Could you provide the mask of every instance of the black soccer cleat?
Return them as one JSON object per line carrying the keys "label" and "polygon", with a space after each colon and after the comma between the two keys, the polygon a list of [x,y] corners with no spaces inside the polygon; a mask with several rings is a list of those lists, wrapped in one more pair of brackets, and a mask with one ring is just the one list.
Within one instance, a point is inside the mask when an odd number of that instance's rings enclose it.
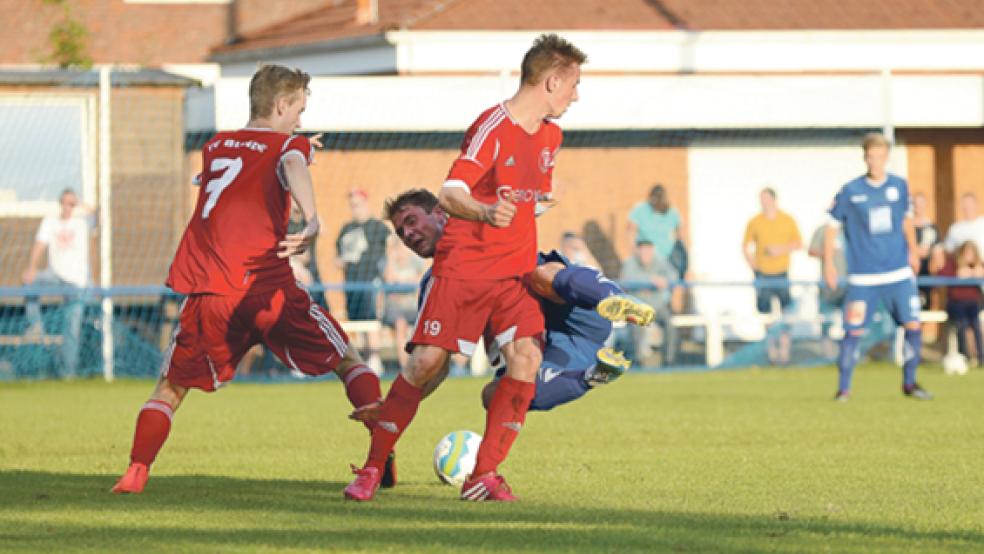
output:
{"label": "black soccer cleat", "polygon": [[380,488],[386,488],[386,489],[395,487],[397,483],[397,475],[395,459],[395,452],[391,452],[387,458],[381,478],[380,484]]}
{"label": "black soccer cleat", "polygon": [[917,383],[912,385],[903,387],[903,392],[905,396],[918,400],[931,400],[935,397],[929,392],[923,388]]}

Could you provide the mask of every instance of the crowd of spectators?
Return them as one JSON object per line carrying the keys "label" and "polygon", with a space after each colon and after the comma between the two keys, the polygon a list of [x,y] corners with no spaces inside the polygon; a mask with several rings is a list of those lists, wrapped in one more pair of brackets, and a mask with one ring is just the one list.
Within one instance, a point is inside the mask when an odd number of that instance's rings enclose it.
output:
{"label": "crowd of spectators", "polygon": [[[626,233],[631,254],[620,263],[620,272],[612,276],[628,284],[633,293],[656,309],[656,325],[650,328],[633,327],[620,330],[615,339],[628,356],[643,365],[672,364],[677,360],[679,335],[672,317],[685,311],[688,301],[688,255],[680,212],[670,203],[665,185],[654,184],[647,197],[628,212]],[[391,331],[394,345],[403,344],[412,331],[417,311],[416,286],[428,265],[402,244],[374,214],[367,192],[357,187],[348,192],[351,220],[344,224],[335,240],[335,264],[346,282],[344,318],[353,321],[378,321]],[[82,290],[90,284],[89,240],[94,228],[94,210],[80,207],[77,194],[67,189],[60,196],[61,213],[42,220],[23,279],[24,285],[57,286],[67,290],[58,327],[63,336],[61,373],[65,378],[74,376],[78,367],[80,332],[84,307]],[[780,209],[775,189],[763,188],[758,196],[762,210],[748,221],[741,245],[742,253],[755,279],[755,307],[759,313],[777,315],[768,322],[766,340],[769,361],[776,364],[790,363],[790,333],[782,318],[793,305],[789,283],[790,255],[804,246],[794,217]],[[978,200],[972,192],[959,197],[959,218],[943,237],[931,216],[926,195],[917,192],[911,200],[920,264],[918,275],[984,279],[984,215],[979,214]],[[960,353],[984,367],[984,341],[979,317],[984,303],[981,286],[946,286],[945,301],[940,294],[934,305],[945,306],[948,322],[956,333]],[[818,299],[823,354],[830,358],[836,350],[835,322],[839,321],[845,291],[843,286],[833,289],[820,285]],[[559,237],[555,246],[573,264],[600,267],[581,234],[568,230]],[[300,284],[308,286],[321,283],[315,247],[289,261]],[[379,334],[371,325],[360,332],[367,362],[375,371],[382,371]],[[26,297],[27,337],[46,333],[37,295]],[[832,263],[839,278],[847,277],[846,244],[842,229],[835,238]],[[825,224],[813,231],[806,250],[824,265]],[[920,301],[923,310],[933,308],[934,287],[920,286]],[[291,214],[290,230],[305,224],[295,209]],[[395,347],[398,366],[406,365],[405,350]],[[379,293],[379,285],[403,286],[403,290]],[[315,302],[326,302],[322,292],[312,291]],[[40,269],[45,253],[49,267]]]}

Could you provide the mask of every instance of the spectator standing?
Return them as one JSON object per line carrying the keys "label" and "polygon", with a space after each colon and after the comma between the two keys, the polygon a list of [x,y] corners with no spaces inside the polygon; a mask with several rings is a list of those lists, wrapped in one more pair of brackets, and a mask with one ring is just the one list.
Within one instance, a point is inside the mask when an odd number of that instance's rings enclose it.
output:
{"label": "spectator standing", "polygon": [[[836,345],[831,334],[833,320],[841,311],[846,289],[843,282],[847,275],[847,264],[845,247],[846,243],[843,231],[841,228],[834,238],[832,263],[838,279],[838,286],[832,289],[824,285],[819,290],[819,311],[823,319],[822,327],[824,355],[828,357],[836,356]],[[821,280],[826,271],[826,262],[823,255],[824,251],[825,232],[827,225],[823,224],[816,229],[812,236],[808,250],[809,255],[820,260],[821,264]]]}
{"label": "spectator standing", "polygon": [[[386,296],[383,323],[394,330],[397,358],[401,371],[407,366],[408,356],[405,347],[417,315],[417,301],[415,292],[388,292]],[[424,261],[396,238],[392,236],[387,252],[384,280],[387,285],[411,285],[412,291],[416,290],[424,271]]]}
{"label": "spectator standing", "polygon": [[[984,339],[981,328],[980,315],[984,299],[980,286],[950,286],[947,290],[947,303],[946,308],[949,323],[954,326],[957,332],[958,346],[960,353],[970,359],[966,336],[967,330],[972,329],[975,342],[977,367],[984,367]],[[944,256],[942,252],[936,258],[933,269],[938,276],[972,279],[984,278],[984,267],[979,250],[973,241],[969,240],[959,246],[954,256]]]}
{"label": "spectator standing", "polygon": [[[41,222],[27,267],[22,274],[22,280],[25,285],[58,287],[69,290],[64,300],[62,363],[58,371],[60,377],[71,379],[77,375],[84,303],[80,290],[90,285],[90,238],[95,225],[94,209],[79,206],[78,195],[71,189],[65,189],[59,196],[60,211],[57,216],[47,216]],[[25,304],[25,311],[28,324],[28,334],[44,334],[44,328],[41,315],[40,300],[37,296],[27,296]],[[40,263],[47,250],[48,268],[39,272]]]}
{"label": "spectator standing", "polygon": [[[914,217],[913,221],[920,263],[917,276],[930,276],[930,260],[932,248],[941,241],[939,231],[929,215],[927,197],[922,193],[916,193],[913,197],[913,205]],[[928,309],[932,287],[923,286],[918,288],[921,305],[923,309]]]}
{"label": "spectator standing", "polygon": [[944,242],[944,247],[948,253],[954,253],[958,247],[968,240],[974,240],[979,252],[984,252],[984,216],[978,214],[978,201],[975,194],[969,192],[962,195],[960,201],[960,207],[961,219],[950,227]]}
{"label": "spectator standing", "polygon": [[[633,255],[624,262],[620,278],[626,282],[644,282],[653,285],[656,290],[648,289],[629,291],[643,301],[652,306],[656,312],[655,320],[663,332],[663,365],[670,364],[675,360],[676,334],[671,321],[672,311],[671,306],[672,284],[676,277],[676,270],[669,262],[657,255],[653,244],[645,239],[640,239],[636,244]],[[651,351],[650,329],[645,327],[626,326],[630,333],[631,347],[627,349],[630,358],[635,358],[644,363]]]}
{"label": "spectator standing", "polygon": [[665,188],[662,184],[656,184],[651,188],[648,200],[637,204],[630,212],[627,231],[627,235],[634,245],[643,240],[652,244],[656,255],[665,260],[669,260],[673,251],[675,242],[682,240],[681,217],[675,207],[671,206]]}
{"label": "spectator standing", "polygon": [[[371,217],[367,194],[362,188],[355,188],[349,191],[348,199],[353,219],[341,228],[336,244],[337,254],[336,265],[343,269],[346,285],[359,284],[366,285],[381,282],[385,262],[387,239],[390,233],[387,227],[381,220]],[[375,290],[345,290],[347,319],[354,321],[377,320],[378,316]],[[367,332],[366,336],[367,348],[367,363],[378,375],[382,370],[382,365],[378,350],[379,340],[378,332]]]}
{"label": "spectator standing", "polygon": [[[791,253],[802,248],[802,240],[797,225],[790,215],[779,210],[775,191],[771,188],[765,188],[760,193],[761,213],[751,219],[746,226],[742,250],[748,264],[753,271],[757,281],[766,280],[771,281],[756,285],[756,305],[759,313],[770,313],[772,297],[779,301],[782,310],[786,311],[792,303],[788,283],[781,283],[788,280]],[[788,330],[780,323],[777,337],[769,342],[769,355],[771,363],[788,364],[790,356],[791,342]],[[774,334],[770,328],[770,337]]]}

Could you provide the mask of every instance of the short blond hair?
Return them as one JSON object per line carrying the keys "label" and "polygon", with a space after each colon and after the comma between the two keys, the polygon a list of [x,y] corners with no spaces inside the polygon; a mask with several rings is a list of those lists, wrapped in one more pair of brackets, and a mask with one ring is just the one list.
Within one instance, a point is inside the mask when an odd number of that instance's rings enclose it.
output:
{"label": "short blond hair", "polygon": [[298,69],[293,69],[278,65],[268,64],[260,67],[253,76],[250,82],[249,92],[250,100],[250,118],[267,117],[272,113],[276,99],[283,95],[293,95],[300,90],[310,94],[308,87],[311,79],[310,75]]}
{"label": "short blond hair", "polygon": [[587,55],[568,41],[555,34],[541,34],[524,56],[521,67],[521,82],[525,85],[535,85],[541,82],[548,72],[557,68],[569,66],[573,64],[582,65],[587,61]]}
{"label": "short blond hair", "polygon": [[872,147],[881,146],[887,148],[892,147],[890,142],[881,132],[870,132],[863,137],[862,144],[862,149],[866,152]]}

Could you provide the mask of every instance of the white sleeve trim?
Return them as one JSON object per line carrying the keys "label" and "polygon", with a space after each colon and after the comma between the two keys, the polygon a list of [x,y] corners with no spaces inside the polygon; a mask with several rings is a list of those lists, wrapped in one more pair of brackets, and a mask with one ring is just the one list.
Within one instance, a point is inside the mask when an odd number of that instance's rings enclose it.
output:
{"label": "white sleeve trim", "polygon": [[485,169],[485,167],[478,159],[471,157],[467,155],[463,155],[458,159],[471,162],[479,166],[480,168]]}
{"label": "white sleeve trim", "polygon": [[462,180],[458,179],[448,179],[442,186],[442,188],[461,188],[469,192],[472,192],[468,184]]}
{"label": "white sleeve trim", "polygon": [[284,169],[284,162],[288,157],[293,155],[298,157],[307,164],[307,161],[304,155],[298,150],[293,149],[282,154],[280,160],[277,165],[277,176],[284,190],[291,190]]}
{"label": "white sleeve trim", "polygon": [[308,165],[309,161],[305,155],[300,151],[296,149],[291,149],[281,155],[280,162],[283,163],[288,156],[297,156]]}

